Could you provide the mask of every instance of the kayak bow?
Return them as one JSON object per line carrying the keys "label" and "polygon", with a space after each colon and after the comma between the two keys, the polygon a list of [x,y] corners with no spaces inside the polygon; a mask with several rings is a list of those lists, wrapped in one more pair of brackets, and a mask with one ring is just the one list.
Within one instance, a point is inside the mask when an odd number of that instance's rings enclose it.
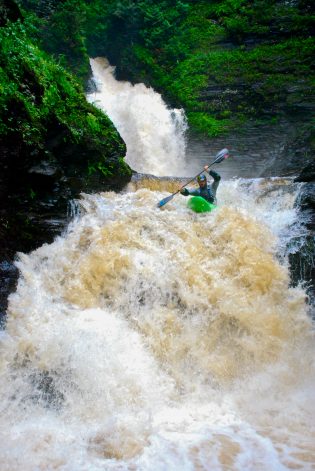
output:
{"label": "kayak bow", "polygon": [[203,197],[199,196],[193,196],[188,200],[187,205],[189,208],[195,212],[200,213],[205,212],[209,212],[216,208],[217,206],[205,200]]}

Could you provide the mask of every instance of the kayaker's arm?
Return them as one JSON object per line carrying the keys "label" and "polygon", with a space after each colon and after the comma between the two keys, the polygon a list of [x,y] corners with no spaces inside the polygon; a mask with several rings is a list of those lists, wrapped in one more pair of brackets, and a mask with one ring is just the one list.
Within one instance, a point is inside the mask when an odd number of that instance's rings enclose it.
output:
{"label": "kayaker's arm", "polygon": [[188,196],[190,194],[188,189],[186,188],[182,188],[180,191],[181,194],[185,196]]}
{"label": "kayaker's arm", "polygon": [[210,170],[209,172],[209,166],[205,166],[204,168],[214,180],[215,182],[219,182],[221,180],[221,176],[216,172],[214,170]]}
{"label": "kayaker's arm", "polygon": [[209,198],[207,198],[209,202],[217,204],[216,203],[216,194],[221,178],[221,177],[218,173],[213,170],[210,170],[209,172],[209,166],[205,166],[204,168],[214,180],[209,188],[211,195],[209,193]]}
{"label": "kayaker's arm", "polygon": [[200,190],[198,189],[194,189],[190,190],[186,188],[182,188],[184,189],[180,190],[180,193],[185,196],[191,195],[194,196],[199,196],[200,194]]}

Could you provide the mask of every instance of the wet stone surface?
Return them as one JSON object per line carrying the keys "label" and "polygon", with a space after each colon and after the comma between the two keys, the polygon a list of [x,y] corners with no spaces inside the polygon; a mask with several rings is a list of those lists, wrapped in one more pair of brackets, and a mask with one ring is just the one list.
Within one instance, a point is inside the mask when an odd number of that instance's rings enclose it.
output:
{"label": "wet stone surface", "polygon": [[8,294],[14,291],[15,289],[18,277],[18,270],[12,262],[6,261],[2,261],[0,264],[0,328],[2,329],[5,324],[5,318],[8,299]]}

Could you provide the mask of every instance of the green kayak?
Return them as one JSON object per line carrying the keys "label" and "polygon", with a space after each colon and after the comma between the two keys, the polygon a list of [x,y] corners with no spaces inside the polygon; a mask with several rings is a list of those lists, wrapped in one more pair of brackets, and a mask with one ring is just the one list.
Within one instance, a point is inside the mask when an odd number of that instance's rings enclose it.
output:
{"label": "green kayak", "polygon": [[210,203],[200,196],[193,196],[188,200],[187,204],[189,208],[195,212],[200,213],[205,212],[209,212],[216,208],[216,205]]}

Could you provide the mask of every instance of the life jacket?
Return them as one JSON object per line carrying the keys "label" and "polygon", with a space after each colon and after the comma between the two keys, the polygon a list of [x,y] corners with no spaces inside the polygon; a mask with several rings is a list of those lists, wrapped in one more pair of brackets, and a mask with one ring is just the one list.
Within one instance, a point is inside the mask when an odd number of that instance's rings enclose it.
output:
{"label": "life jacket", "polygon": [[211,203],[214,203],[215,201],[215,195],[214,195],[210,184],[208,183],[206,187],[201,188],[199,187],[196,191],[198,192],[197,196],[198,195],[202,197],[206,200]]}

